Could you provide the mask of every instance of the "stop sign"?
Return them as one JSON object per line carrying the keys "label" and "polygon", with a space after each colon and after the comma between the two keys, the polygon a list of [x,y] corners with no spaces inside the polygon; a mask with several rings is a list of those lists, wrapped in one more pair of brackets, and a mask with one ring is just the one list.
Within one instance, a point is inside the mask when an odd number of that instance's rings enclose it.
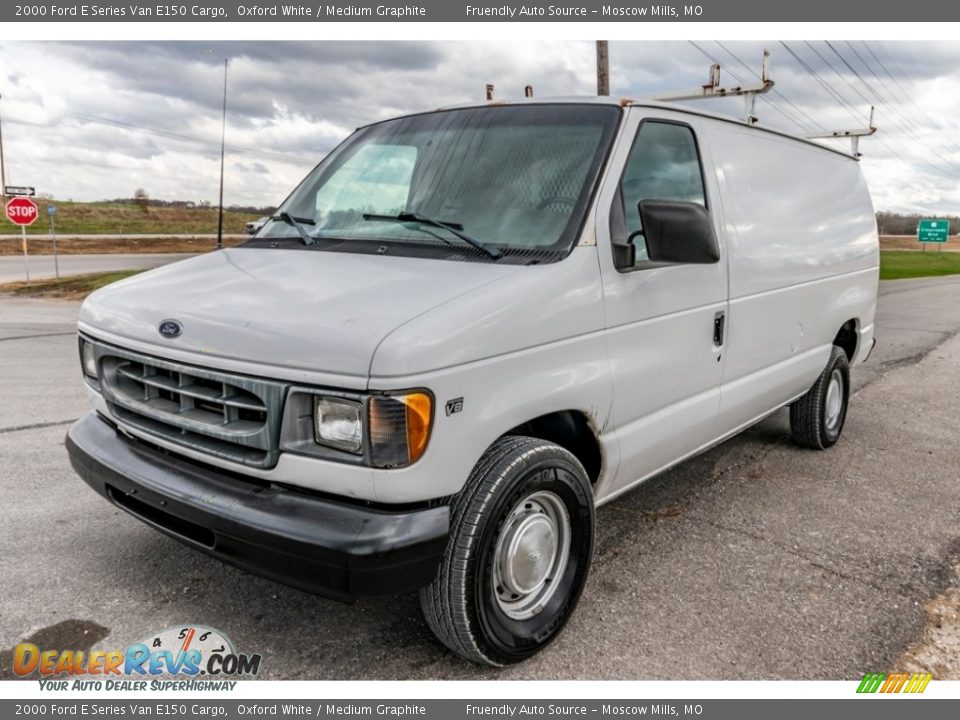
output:
{"label": "stop sign", "polygon": [[15,197],[8,202],[5,207],[6,217],[12,222],[20,226],[30,225],[38,218],[38,211],[37,206],[34,201],[27,197]]}

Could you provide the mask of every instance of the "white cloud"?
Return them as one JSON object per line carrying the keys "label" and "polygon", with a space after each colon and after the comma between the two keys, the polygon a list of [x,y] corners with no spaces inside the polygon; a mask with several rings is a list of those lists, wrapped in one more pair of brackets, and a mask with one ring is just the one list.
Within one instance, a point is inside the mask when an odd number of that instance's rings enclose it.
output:
{"label": "white cloud", "polygon": [[[594,93],[594,43],[408,43],[402,42],[100,43],[7,43],[0,47],[0,90],[8,184],[30,184],[59,198],[90,199],[130,196],[141,185],[157,198],[211,200],[218,194],[222,58],[230,56],[226,203],[276,205],[325,153],[358,126],[398,114],[479,99],[487,82],[495,83],[498,97],[519,97],[530,83],[538,96]],[[877,104],[878,137],[862,141],[863,165],[878,208],[931,212],[960,212],[960,76],[960,43],[854,43],[788,43],[821,78],[819,82],[778,42],[710,42],[611,43],[612,93],[638,97],[669,89],[695,87],[706,80],[709,54],[724,63],[724,81],[735,82],[733,74],[750,81],[764,47],[771,48],[776,91],[758,105],[762,123],[792,132],[846,128],[865,123],[870,103]],[[732,100],[705,105],[714,111],[740,113],[740,101]],[[844,107],[821,86],[823,81],[844,97]],[[848,70],[845,59],[863,78]]]}

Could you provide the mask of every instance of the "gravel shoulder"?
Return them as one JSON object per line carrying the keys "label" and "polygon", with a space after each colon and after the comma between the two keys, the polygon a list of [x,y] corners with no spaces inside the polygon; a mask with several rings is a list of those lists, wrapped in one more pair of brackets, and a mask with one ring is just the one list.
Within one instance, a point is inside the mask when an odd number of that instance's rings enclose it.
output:
{"label": "gravel shoulder", "polygon": [[924,604],[926,622],[921,639],[909,647],[899,660],[897,667],[906,672],[929,673],[939,680],[960,680],[960,566],[955,568],[950,588],[945,592]]}

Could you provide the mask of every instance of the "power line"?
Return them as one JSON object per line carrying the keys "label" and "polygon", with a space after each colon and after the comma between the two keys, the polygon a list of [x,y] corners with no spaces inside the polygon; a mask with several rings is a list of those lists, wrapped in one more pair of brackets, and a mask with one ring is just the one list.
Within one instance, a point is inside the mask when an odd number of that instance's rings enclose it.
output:
{"label": "power line", "polygon": [[837,77],[848,85],[861,100],[869,105],[873,105],[876,101],[871,99],[861,92],[850,80],[834,67],[834,65],[823,55],[819,51],[810,41],[804,41],[804,44],[825,64]]}
{"label": "power line", "polygon": [[[882,102],[887,102],[881,95],[853,66],[835,47],[830,41],[823,41],[827,46],[856,77]],[[848,42],[848,47],[852,48]],[[856,52],[854,49],[854,53],[856,56]]]}
{"label": "power line", "polygon": [[[908,118],[904,117],[898,107],[893,105],[870,83],[865,79],[829,41],[824,42],[837,56],[874,95],[881,104],[885,104],[886,108],[890,111],[891,115],[895,115],[898,122],[901,123],[901,128],[908,132],[919,127],[917,123]],[[886,83],[881,80],[851,44],[847,41],[847,45],[868,72],[869,72],[887,89]]]}
{"label": "power line", "polygon": [[[896,119],[895,125],[912,137],[917,143],[928,144],[928,141],[920,136],[917,131],[919,127],[916,123],[904,117],[898,108],[890,104],[882,94],[855,69],[851,63],[836,49],[830,41],[825,41],[825,43],[869,90],[875,95],[877,99]],[[864,66],[867,71],[872,72],[870,67],[852,45],[847,41],[847,45]],[[940,161],[951,168],[956,172],[960,173],[960,167],[945,157],[941,156]],[[951,151],[940,145],[934,146],[928,145],[931,149],[935,147],[945,152]],[[882,84],[886,84],[873,73],[874,77]]]}
{"label": "power line", "polygon": [[[882,62],[877,58],[878,63],[891,78],[897,86],[918,108],[921,105],[915,99],[900,83],[890,72]],[[906,78],[906,73],[895,59],[889,52],[883,44],[877,45],[887,57],[888,59],[901,74]],[[874,54],[867,43],[863,43],[871,53]]]}
{"label": "power line", "polygon": [[[789,99],[786,95],[776,88],[772,88],[772,93],[783,100],[791,107],[804,117],[818,130],[826,132],[826,128]],[[733,58],[757,79],[761,79],[760,75],[753,70],[750,66],[734,53],[721,41],[713,41],[729,55]]]}
{"label": "power line", "polygon": [[900,90],[909,101],[919,108],[920,105],[907,90],[893,75],[883,62],[866,42],[861,43],[880,68]]}
{"label": "power line", "polygon": [[[807,46],[823,63],[859,97],[866,103],[872,105],[876,104],[883,108],[890,110],[890,123],[896,128],[908,134],[912,133],[911,127],[904,127],[894,114],[893,110],[886,105],[884,100],[881,96],[877,95],[875,99],[869,98],[853,83],[828,59],[821,54],[813,44],[808,41],[804,41]],[[831,50],[841,58],[845,62],[844,58],[831,46]],[[922,142],[920,138],[913,136],[917,141]]]}
{"label": "power line", "polygon": [[[832,97],[856,120],[861,121],[853,108],[842,94],[837,91],[814,70],[808,63],[783,41],[779,43],[794,57],[804,70],[814,78],[827,92]],[[906,166],[909,168],[910,164],[895,150],[891,147],[881,138],[876,139]]]}
{"label": "power line", "polygon": [[[848,101],[826,81],[800,56],[784,42],[780,41],[781,45],[788,51],[807,73],[811,75],[835,101],[848,112],[855,121],[862,122],[862,117]],[[913,166],[895,149],[882,138],[877,138],[879,143],[908,169],[913,170]],[[721,64],[716,58],[693,41],[687,41],[696,49],[715,64]],[[800,127],[803,126],[772,103],[770,107],[776,110]],[[744,83],[743,79],[727,67],[728,72],[739,82]],[[927,185],[931,192],[938,190],[928,182]],[[942,169],[934,167],[937,172],[944,174]]]}
{"label": "power line", "polygon": [[[885,73],[909,101],[917,108],[922,108],[923,106],[900,82],[891,72],[886,65],[877,55],[871,47],[866,41],[861,41],[863,45]],[[889,52],[883,44],[878,44],[878,47],[899,72],[902,75],[906,78],[906,73],[895,59]],[[924,115],[930,123],[938,130],[944,130],[946,126],[928,113]],[[958,147],[954,144],[953,148]]]}
{"label": "power line", "polygon": [[780,43],[796,61],[800,64],[802,68],[816,80],[832,98],[838,102],[856,121],[860,122],[862,119],[844,97],[833,89],[808,63],[783,41],[779,41]]}
{"label": "power line", "polygon": [[[690,44],[713,63],[725,67],[726,71],[740,84],[746,84],[746,81],[727,66],[725,66],[716,58],[697,43],[691,40]],[[761,99],[768,103],[769,107],[777,112],[797,126],[806,133],[807,128],[805,127],[781,108],[776,105],[763,95],[759,95]]]}
{"label": "power line", "polygon": [[[694,41],[687,41],[713,63],[725,68],[728,73],[740,84],[747,84],[743,78],[728,67],[719,62],[719,60]],[[769,107],[777,112],[805,132],[808,130],[795,119],[763,95],[760,95],[761,100],[767,103]]]}
{"label": "power line", "polygon": [[[907,132],[916,127],[916,123],[907,118],[904,118],[900,112],[899,108],[890,105],[888,100],[852,66],[852,65],[829,41],[825,41],[825,43],[843,63],[874,95],[879,103],[884,104],[891,114],[895,116],[898,122],[902,124],[901,129],[905,129]],[[872,71],[870,67],[849,43],[846,43],[854,54],[861,62],[866,70],[871,72],[878,81],[886,87],[884,82],[876,78],[876,73]]]}
{"label": "power line", "polygon": [[[903,93],[906,100],[916,108],[916,112],[922,115],[926,120],[928,124],[937,130],[942,130],[943,128],[938,121],[931,117],[930,113],[923,111],[923,105],[915,100],[897,80],[890,72],[870,46],[864,41],[859,42],[870,54],[883,71]],[[861,56],[851,44],[847,40],[847,44],[854,53],[868,70],[872,73],[874,77],[880,80],[879,76]],[[907,121],[914,127],[921,131],[925,129],[920,127],[918,123],[910,121],[910,116],[907,116]],[[945,145],[939,145],[940,148],[949,152],[954,152],[957,146],[955,144],[948,149]],[[896,99],[896,93],[894,93],[894,98]]]}
{"label": "power line", "polygon": [[[857,121],[861,120],[844,96],[837,91],[815,71],[813,67],[783,41],[778,41],[808,74],[812,76],[831,97],[835,100]],[[909,170],[914,170],[913,166],[906,159],[881,137],[877,137],[876,140],[905,166]],[[944,173],[941,169],[934,167],[939,172]]]}

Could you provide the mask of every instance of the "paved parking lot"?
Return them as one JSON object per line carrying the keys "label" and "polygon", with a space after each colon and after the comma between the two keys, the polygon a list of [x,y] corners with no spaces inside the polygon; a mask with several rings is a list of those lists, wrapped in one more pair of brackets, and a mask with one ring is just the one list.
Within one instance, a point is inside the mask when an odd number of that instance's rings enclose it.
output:
{"label": "paved parking lot", "polygon": [[[241,651],[263,654],[263,677],[280,679],[521,678],[560,679],[852,679],[867,671],[892,670],[902,651],[922,634],[924,602],[947,587],[960,552],[960,453],[955,452],[960,430],[960,301],[960,277],[886,283],[883,287],[876,350],[868,365],[855,370],[857,388],[842,441],[828,453],[805,452],[790,444],[784,412],[600,509],[596,563],[579,608],[565,634],[543,654],[521,666],[501,671],[475,667],[456,658],[434,641],[420,617],[415,595],[364,601],[347,607],[243,574],[178,544],[108,505],[71,473],[62,442],[68,423],[86,411],[76,358],[76,304],[0,299],[0,562],[4,591],[0,597],[0,649],[33,635],[49,647],[122,647],[158,629],[181,623],[201,623],[222,629]],[[0,674],[10,674],[8,656],[0,658]]]}

